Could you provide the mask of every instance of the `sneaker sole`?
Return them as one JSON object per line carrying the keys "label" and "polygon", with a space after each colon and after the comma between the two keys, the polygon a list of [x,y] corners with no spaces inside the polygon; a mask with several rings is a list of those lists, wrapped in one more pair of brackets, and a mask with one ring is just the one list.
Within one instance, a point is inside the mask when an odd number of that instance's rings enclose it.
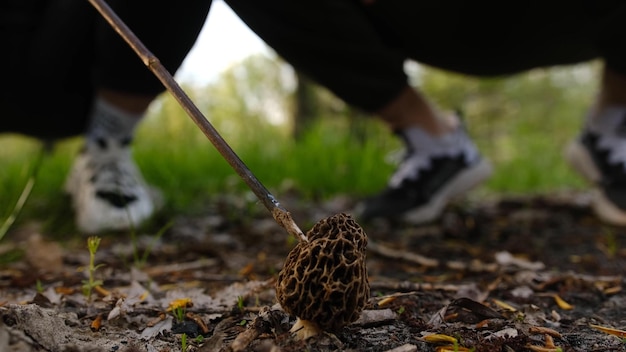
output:
{"label": "sneaker sole", "polygon": [[597,186],[602,177],[600,172],[593,161],[593,159],[587,150],[577,141],[572,141],[566,149],[565,157],[571,166],[588,181],[593,184],[594,188],[592,193],[591,206],[595,214],[603,221],[610,224],[620,226],[626,226],[626,212],[617,207],[605,196],[603,191]]}
{"label": "sneaker sole", "polygon": [[406,212],[402,217],[403,220],[411,224],[417,225],[429,222],[435,220],[442,214],[443,210],[448,203],[455,198],[464,195],[472,189],[481,184],[491,176],[492,172],[492,167],[490,162],[482,158],[479,163],[472,167],[460,173],[454,178],[431,199],[431,201],[418,209]]}

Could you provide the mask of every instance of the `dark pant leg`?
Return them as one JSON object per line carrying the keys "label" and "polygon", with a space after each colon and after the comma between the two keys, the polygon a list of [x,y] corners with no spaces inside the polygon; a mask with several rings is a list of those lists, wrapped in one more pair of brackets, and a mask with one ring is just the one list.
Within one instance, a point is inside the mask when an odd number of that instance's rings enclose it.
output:
{"label": "dark pant leg", "polygon": [[[193,45],[205,21],[211,4],[211,0],[160,1],[150,0],[108,0],[111,6],[144,44],[173,75],[177,70]],[[155,95],[164,91],[164,87],[161,83],[124,41],[110,27],[104,20],[98,19],[96,23],[96,39],[94,77],[94,84],[99,88],[106,88],[124,92],[147,95]]]}
{"label": "dark pant leg", "polygon": [[[606,25],[607,16],[620,6],[619,0],[572,2],[567,0],[502,2],[447,0],[433,1],[379,0],[366,5],[356,0],[305,1],[271,0],[265,1],[225,0],[252,29],[290,63],[333,91],[347,102],[368,110],[377,110],[394,97],[406,82],[402,72],[402,61],[409,58],[428,65],[469,75],[488,76],[512,74],[533,68],[576,63],[604,56],[603,47],[598,44],[600,28]],[[611,21],[615,26],[623,22]],[[612,31],[625,32],[620,28]]]}
{"label": "dark pant leg", "polygon": [[84,128],[86,115],[91,103],[92,89],[90,82],[90,67],[92,52],[92,25],[95,15],[86,1],[61,0],[54,1],[38,0],[11,0],[0,4],[2,16],[0,20],[0,64],[4,71],[3,83],[0,87],[0,132],[17,132],[44,138],[64,137],[80,133]]}
{"label": "dark pant leg", "polygon": [[328,88],[345,101],[366,110],[376,110],[390,101],[406,86],[407,80],[403,70],[404,55],[388,47],[357,1],[345,0],[307,0],[299,1],[277,0],[254,1],[246,0],[226,0],[226,2],[246,24],[294,67]]}
{"label": "dark pant leg", "polygon": [[616,6],[608,8],[604,7],[598,10],[601,14],[601,19],[599,29],[595,37],[595,42],[599,52],[608,67],[621,74],[626,76],[626,4],[622,1],[608,1],[612,3],[619,3]]}
{"label": "dark pant leg", "polygon": [[[576,63],[605,56],[605,52],[599,42],[602,37],[616,44],[626,33],[624,25],[625,15],[612,15],[623,5],[618,1],[568,1],[564,0],[548,1],[518,1],[497,3],[485,1],[458,1],[446,0],[432,4],[416,1],[376,1],[366,9],[373,20],[381,24],[407,56],[419,62],[440,68],[466,74],[481,76],[505,75],[521,72],[533,68]],[[602,30],[610,26],[613,30]]]}
{"label": "dark pant leg", "polygon": [[[58,138],[76,135],[84,131],[95,89],[102,87],[136,94],[155,95],[164,90],[161,84],[143,64],[136,54],[108,26],[86,0],[9,0],[0,4],[0,64],[5,70],[5,78],[0,89],[0,132],[16,132],[43,138]],[[199,0],[178,2],[173,9],[169,1],[134,1],[119,1],[123,6],[115,11],[119,15],[171,72],[175,71],[191,48],[204,21],[210,5],[210,0]]]}

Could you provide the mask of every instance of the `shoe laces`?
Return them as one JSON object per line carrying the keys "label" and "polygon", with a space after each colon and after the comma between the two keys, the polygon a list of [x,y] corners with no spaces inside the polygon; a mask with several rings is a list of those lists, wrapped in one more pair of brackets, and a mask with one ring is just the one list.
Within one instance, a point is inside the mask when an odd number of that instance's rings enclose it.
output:
{"label": "shoe laces", "polygon": [[626,172],[626,138],[621,136],[613,135],[601,135],[598,142],[598,148],[608,151],[607,160],[609,164],[617,165],[621,163],[624,167],[624,171]]}
{"label": "shoe laces", "polygon": [[407,180],[415,180],[419,179],[421,171],[431,169],[433,158],[448,157],[455,157],[463,154],[467,163],[472,163],[480,157],[477,148],[469,138],[462,127],[458,127],[456,130],[442,136],[432,136],[420,129],[412,129],[410,138],[406,133],[400,132],[400,136],[405,140],[406,150],[403,160],[398,166],[397,170],[392,176],[389,182],[389,188],[398,188]]}
{"label": "shoe laces", "polygon": [[87,167],[91,172],[91,178],[90,180],[98,191],[114,191],[125,195],[134,193],[133,191],[140,183],[140,177],[136,168],[131,158],[129,148],[113,140],[108,140],[103,143],[99,143],[87,146],[86,152],[88,156],[87,163]]}
{"label": "shoe laces", "polygon": [[611,109],[606,115],[601,117],[601,120],[595,119],[589,128],[590,131],[598,135],[597,148],[607,151],[607,162],[612,165],[622,165],[623,171],[626,172],[626,112],[622,109]]}

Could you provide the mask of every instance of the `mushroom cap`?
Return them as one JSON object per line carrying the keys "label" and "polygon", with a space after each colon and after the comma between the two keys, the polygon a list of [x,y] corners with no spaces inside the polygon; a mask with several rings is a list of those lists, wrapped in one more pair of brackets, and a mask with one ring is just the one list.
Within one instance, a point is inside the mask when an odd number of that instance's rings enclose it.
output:
{"label": "mushroom cap", "polygon": [[369,285],[365,261],[365,250],[367,243],[367,236],[361,227],[347,214],[341,213],[319,221],[307,234],[308,242],[301,241],[291,250],[279,275],[276,287],[277,299],[286,312],[303,320],[312,322],[325,331],[337,331],[347,324],[357,320],[369,297]]}

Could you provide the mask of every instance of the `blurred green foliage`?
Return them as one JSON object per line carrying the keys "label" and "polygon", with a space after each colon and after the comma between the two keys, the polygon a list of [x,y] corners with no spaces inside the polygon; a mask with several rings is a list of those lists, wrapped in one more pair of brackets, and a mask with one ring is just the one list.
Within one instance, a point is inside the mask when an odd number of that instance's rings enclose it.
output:
{"label": "blurred green foliage", "polygon": [[542,192],[585,187],[582,180],[572,173],[562,157],[564,148],[578,134],[593,100],[598,83],[599,63],[588,63],[583,65],[534,70],[511,77],[477,79],[430,69],[414,72],[415,82],[440,106],[460,110],[465,118],[469,131],[481,150],[494,163],[495,173],[487,186],[491,191],[520,193]]}
{"label": "blurred green foliage", "polygon": [[[293,186],[306,197],[325,198],[341,193],[361,196],[381,190],[394,167],[388,157],[399,150],[400,144],[381,123],[347,107],[326,90],[319,88],[320,115],[316,123],[297,141],[292,138],[293,123],[290,119],[294,86],[293,72],[283,62],[264,56],[253,56],[224,72],[220,79],[207,85],[185,87],[192,99],[256,176],[280,199],[280,194]],[[462,112],[469,130],[486,157],[493,161],[497,173],[482,191],[496,194],[546,192],[585,187],[582,182],[562,161],[562,149],[576,134],[593,99],[599,63],[591,63],[578,66],[535,70],[508,78],[476,79],[423,67],[408,66],[413,84],[418,86],[438,105],[445,109],[457,109]],[[134,151],[137,162],[150,183],[164,191],[167,209],[171,214],[193,212],[216,195],[247,190],[244,184],[172,98],[165,93],[150,109],[145,122],[139,128]],[[59,142],[49,157],[44,160],[32,196],[21,217],[41,219],[48,224],[58,224],[71,218],[71,212],[62,191],[64,178],[82,142],[77,138]],[[0,219],[10,212],[25,183],[39,146],[37,142],[28,138],[9,135],[0,137]]]}

